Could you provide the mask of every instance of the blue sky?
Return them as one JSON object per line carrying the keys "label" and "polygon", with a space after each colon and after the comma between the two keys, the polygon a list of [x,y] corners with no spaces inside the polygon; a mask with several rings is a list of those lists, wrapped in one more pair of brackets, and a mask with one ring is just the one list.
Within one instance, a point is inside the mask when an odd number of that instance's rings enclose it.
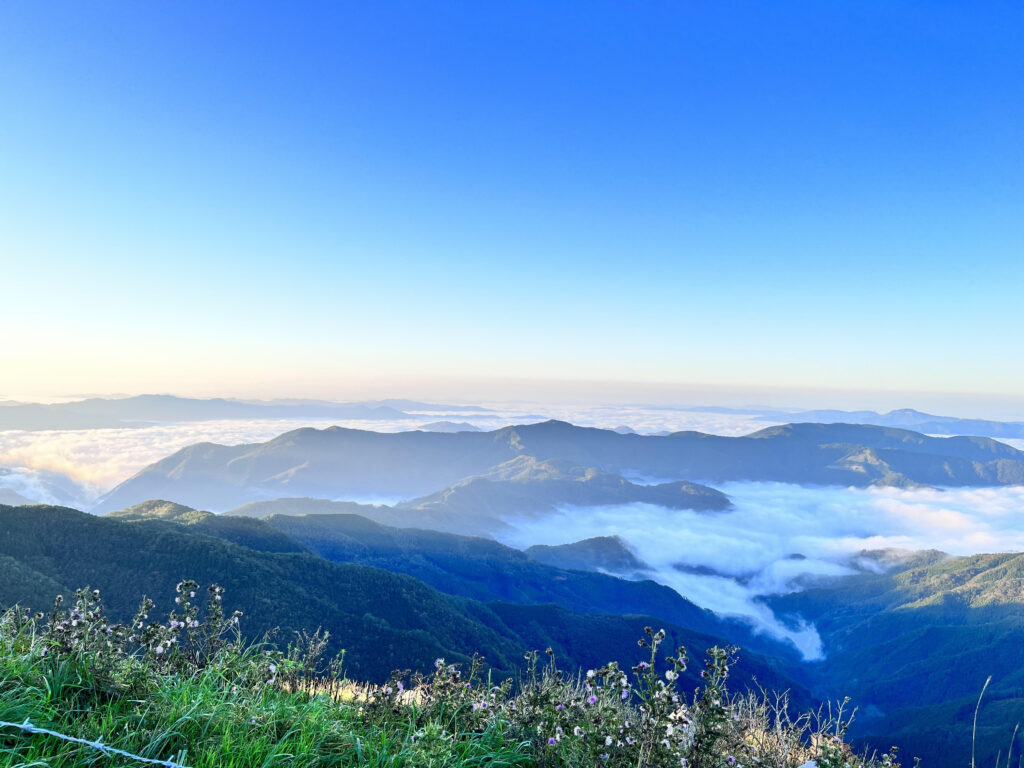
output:
{"label": "blue sky", "polygon": [[45,397],[76,392],[166,391],[233,395],[511,394],[517,382],[605,382],[592,391],[647,394],[689,387],[844,391],[836,405],[860,405],[856,391],[977,394],[983,399],[1023,399],[1024,261],[1024,9],[1012,2],[630,2],[132,3],[7,1],[0,6],[0,253],[8,363],[0,395]]}

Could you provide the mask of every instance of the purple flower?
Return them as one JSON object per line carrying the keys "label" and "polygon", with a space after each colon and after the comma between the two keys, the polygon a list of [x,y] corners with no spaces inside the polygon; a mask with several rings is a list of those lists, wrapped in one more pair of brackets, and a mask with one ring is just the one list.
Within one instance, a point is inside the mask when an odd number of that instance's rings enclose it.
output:
{"label": "purple flower", "polygon": [[561,703],[556,706],[556,710],[560,711],[564,709],[564,707]]}
{"label": "purple flower", "polygon": [[554,737],[550,737],[548,740],[548,744],[550,745],[554,745],[556,743],[556,739]]}
{"label": "purple flower", "polygon": [[591,695],[588,699],[588,703],[592,704],[596,704],[597,700],[596,696]]}

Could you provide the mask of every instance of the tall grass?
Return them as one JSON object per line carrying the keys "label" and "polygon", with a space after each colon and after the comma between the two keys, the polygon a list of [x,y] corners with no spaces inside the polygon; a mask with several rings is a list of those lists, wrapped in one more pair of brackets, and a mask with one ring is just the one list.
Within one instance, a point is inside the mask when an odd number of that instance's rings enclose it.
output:
{"label": "tall grass", "polygon": [[[242,641],[237,614],[225,615],[222,589],[210,587],[204,609],[198,604],[196,583],[184,581],[176,587],[174,610],[164,619],[152,621],[153,603],[145,600],[130,625],[108,623],[98,592],[80,590],[69,608],[61,600],[47,616],[15,608],[0,615],[0,721],[32,723],[72,737],[102,743],[141,757],[199,768],[253,768],[321,766],[518,766],[735,768],[740,765],[794,768],[814,759],[821,768],[898,766],[893,754],[871,757],[854,755],[843,739],[850,719],[843,706],[804,715],[793,715],[784,694],[757,692],[734,695],[727,688],[732,655],[728,649],[710,648],[702,670],[703,684],[694,691],[680,690],[680,675],[690,662],[685,649],[665,650],[663,632],[650,630],[639,642],[641,658],[627,668],[613,662],[599,669],[570,673],[558,669],[554,654],[526,653],[521,678],[494,684],[479,657],[465,669],[438,659],[430,675],[396,671],[385,686],[362,686],[344,678],[343,657],[325,658],[326,636],[319,632],[298,637],[286,647]],[[0,731],[0,766],[125,766],[132,760],[44,734],[3,727]]]}

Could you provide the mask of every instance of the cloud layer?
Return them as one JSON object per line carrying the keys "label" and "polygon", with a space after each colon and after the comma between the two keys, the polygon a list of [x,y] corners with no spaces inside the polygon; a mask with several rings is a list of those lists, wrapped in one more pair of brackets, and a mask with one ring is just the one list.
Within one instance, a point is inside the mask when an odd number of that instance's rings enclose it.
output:
{"label": "cloud layer", "polygon": [[757,597],[795,590],[809,577],[849,574],[853,555],[865,549],[938,549],[954,554],[1024,550],[1024,487],[948,490],[813,488],[777,483],[731,483],[720,486],[736,503],[733,511],[711,514],[636,504],[620,507],[568,508],[546,518],[513,520],[514,530],[502,537],[505,542],[520,547],[536,544],[562,544],[594,536],[618,535],[633,547],[640,558],[654,569],[653,577],[699,604],[720,613],[747,618],[772,636],[790,639],[810,659],[821,654],[820,642],[812,628],[791,625],[776,618]]}

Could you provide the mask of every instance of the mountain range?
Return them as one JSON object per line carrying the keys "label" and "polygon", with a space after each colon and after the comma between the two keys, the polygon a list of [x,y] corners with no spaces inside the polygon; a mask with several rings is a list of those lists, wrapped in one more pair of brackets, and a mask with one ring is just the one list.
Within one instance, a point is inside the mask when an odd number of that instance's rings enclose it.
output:
{"label": "mountain range", "polygon": [[0,406],[0,430],[84,429],[137,427],[155,424],[215,420],[250,419],[299,419],[368,420],[406,419],[411,417],[407,410],[435,412],[488,412],[478,406],[434,404],[408,400],[389,400],[345,403],[311,400],[242,401],[219,398],[209,399],[184,398],[170,395],[141,395],[122,398],[91,398],[70,402],[49,404],[33,403],[14,403]]}
{"label": "mountain range", "polygon": [[790,423],[799,422],[866,424],[896,428],[909,429],[930,435],[970,435],[997,438],[1024,438],[1024,422],[951,417],[931,414],[908,408],[894,410],[884,413],[869,410],[847,411],[831,409],[797,411],[766,408],[727,408],[703,407],[694,410],[705,412],[720,412],[750,414],[763,421]]}
{"label": "mountain range", "polygon": [[729,637],[734,641],[782,656],[795,654],[783,645],[754,635],[749,625],[723,618],[690,602],[671,589],[646,579],[629,580],[599,572],[597,568],[576,568],[570,557],[564,565],[551,556],[543,560],[485,537],[465,536],[431,530],[385,526],[357,514],[269,515],[260,519],[225,514],[218,515],[155,499],[105,516],[126,521],[164,520],[187,526],[191,531],[221,538],[263,552],[312,552],[334,563],[367,565],[412,576],[443,592],[485,601],[496,600],[518,604],[550,603],[575,612],[594,614],[650,614],[703,633]]}
{"label": "mountain range", "polygon": [[[332,499],[356,499],[369,496],[417,498],[464,483],[468,477],[487,478],[503,464],[526,457],[541,463],[557,460],[593,473],[636,474],[692,483],[666,492],[691,495],[694,508],[701,508],[710,496],[696,484],[745,480],[845,486],[979,486],[1024,483],[1024,453],[992,439],[972,437],[933,438],[913,431],[866,425],[834,424],[793,424],[771,427],[743,437],[727,437],[682,431],[665,436],[627,434],[551,421],[484,432],[418,432],[382,433],[336,427],[293,430],[264,443],[231,446],[203,443],[189,446],[140,471],[100,499],[96,512],[114,511],[153,498],[166,498],[190,506],[224,511],[252,501],[303,496]],[[574,503],[558,498],[551,503]],[[623,503],[621,499],[595,503]]]}

